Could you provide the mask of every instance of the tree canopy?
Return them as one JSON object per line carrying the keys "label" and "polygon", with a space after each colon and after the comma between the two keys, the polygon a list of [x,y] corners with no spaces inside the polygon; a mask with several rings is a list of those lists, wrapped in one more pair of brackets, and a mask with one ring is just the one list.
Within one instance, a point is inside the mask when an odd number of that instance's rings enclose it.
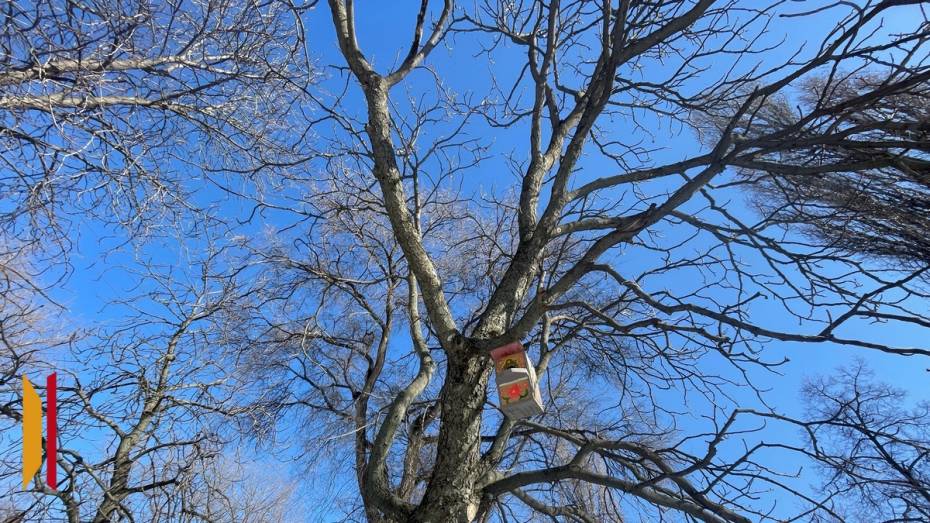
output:
{"label": "tree canopy", "polygon": [[[321,2],[200,0],[59,2],[44,0],[6,4],[0,36],[0,441],[2,457],[0,517],[10,521],[296,521],[308,518],[369,522],[610,521],[920,521],[930,517],[928,410],[856,358],[927,368],[930,290],[930,20],[927,3],[916,0],[807,1],[667,0],[429,1],[378,7],[346,0]],[[59,486],[52,490],[38,475],[26,491],[19,484],[20,375],[59,373]],[[539,377],[545,413],[525,419],[505,416],[491,379],[493,348],[521,341]],[[793,389],[797,359],[837,358],[840,369]],[[350,484],[324,512],[293,509],[330,494],[320,476]],[[287,473],[289,461],[312,473]]]}

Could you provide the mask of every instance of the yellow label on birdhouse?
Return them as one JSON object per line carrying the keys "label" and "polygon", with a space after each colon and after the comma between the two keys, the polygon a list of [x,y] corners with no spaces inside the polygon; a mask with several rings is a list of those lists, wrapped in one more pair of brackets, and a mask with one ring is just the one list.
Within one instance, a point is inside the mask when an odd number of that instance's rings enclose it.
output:
{"label": "yellow label on birdhouse", "polygon": [[525,352],[518,352],[520,353],[511,354],[503,357],[496,361],[496,371],[500,372],[504,370],[516,368],[527,368],[527,362]]}

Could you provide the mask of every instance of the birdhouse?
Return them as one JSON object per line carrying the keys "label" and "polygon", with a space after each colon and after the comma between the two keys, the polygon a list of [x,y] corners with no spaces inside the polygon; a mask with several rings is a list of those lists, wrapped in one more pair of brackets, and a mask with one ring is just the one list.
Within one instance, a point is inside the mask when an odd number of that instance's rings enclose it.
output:
{"label": "birdhouse", "polygon": [[501,408],[507,416],[518,419],[526,418],[543,413],[544,411],[535,370],[523,346],[518,341],[492,350],[490,354],[495,364],[495,374]]}

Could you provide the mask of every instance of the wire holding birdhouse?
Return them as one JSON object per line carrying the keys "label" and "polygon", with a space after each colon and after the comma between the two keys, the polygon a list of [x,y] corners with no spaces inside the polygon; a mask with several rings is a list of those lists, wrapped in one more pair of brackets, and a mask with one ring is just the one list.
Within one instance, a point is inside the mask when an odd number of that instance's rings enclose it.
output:
{"label": "wire holding birdhouse", "polygon": [[524,348],[520,342],[514,342],[492,350],[490,354],[495,364],[495,375],[500,401],[501,410],[509,417],[519,419],[527,418],[544,412],[542,401],[534,366]]}

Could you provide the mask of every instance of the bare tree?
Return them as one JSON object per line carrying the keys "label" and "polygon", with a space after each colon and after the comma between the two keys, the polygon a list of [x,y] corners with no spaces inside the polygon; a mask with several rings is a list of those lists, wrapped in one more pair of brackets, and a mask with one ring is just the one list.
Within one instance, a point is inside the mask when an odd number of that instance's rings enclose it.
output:
{"label": "bare tree", "polygon": [[[275,441],[278,430],[299,437],[309,460],[323,444],[349,463],[358,489],[345,518],[413,522],[517,520],[738,522],[843,519],[841,490],[806,488],[766,452],[787,451],[835,472],[906,518],[918,513],[915,500],[899,511],[900,483],[862,468],[894,431],[840,408],[828,420],[848,419],[854,440],[882,434],[870,451],[811,450],[811,445],[752,440],[763,429],[743,427],[747,418],[806,424],[765,408],[766,395],[755,379],[784,362],[778,342],[794,342],[925,358],[930,348],[894,345],[853,328],[865,322],[925,328],[928,262],[917,241],[907,253],[890,247],[914,238],[924,218],[905,219],[894,207],[923,205],[924,194],[905,200],[923,182],[930,26],[919,0],[760,3],[743,0],[454,2],[421,0],[410,15],[409,42],[392,65],[363,44],[355,1],[330,0],[317,11],[280,3],[193,3],[157,9],[131,3],[130,14],[95,7],[79,11],[96,22],[71,36],[95,59],[19,60],[0,106],[18,126],[8,133],[11,173],[4,189],[16,202],[3,223],[26,242],[65,215],[120,221],[134,232],[160,226],[162,213],[197,213],[236,235],[205,240],[202,228],[173,224],[209,262],[180,266],[197,285],[180,285],[160,269],[141,279],[161,286],[153,295],[171,314],[155,315],[141,297],[126,300],[127,324],[87,353],[89,379],[77,372],[62,409],[75,413],[67,425],[103,431],[115,446],[97,460],[62,457],[70,483],[51,496],[79,519],[208,519],[230,515],[209,496],[191,495],[222,448],[212,424],[233,419],[240,444]],[[491,349],[515,341],[528,346],[543,386],[547,413],[532,419],[507,418],[488,394]],[[336,63],[320,65],[320,86],[304,82],[302,27],[333,26]],[[41,21],[14,5],[10,41],[71,16],[40,3]],[[444,70],[477,58],[490,69],[484,93],[459,86]],[[197,197],[202,180],[251,208],[245,216]],[[784,51],[784,24],[810,24],[806,42]],[[917,434],[885,464],[893,468],[923,452]],[[911,26],[895,35],[882,30],[885,16],[904,10]],[[211,379],[237,391],[238,403],[214,392]],[[179,166],[192,166],[200,181],[186,186]],[[853,456],[856,468],[839,470],[833,456]],[[210,358],[181,357],[208,345]],[[222,165],[196,153],[224,152]],[[62,84],[84,86],[77,99]],[[88,505],[65,497],[84,491]]]}
{"label": "bare tree", "polygon": [[157,521],[176,521],[198,523],[235,521],[245,523],[270,523],[294,519],[294,515],[305,507],[297,500],[297,484],[284,478],[273,469],[266,468],[266,464],[246,463],[231,454],[225,453],[220,457],[203,463],[203,468],[193,471],[184,483],[168,497],[149,498],[160,503],[156,510],[153,506],[151,519]]}
{"label": "bare tree", "polygon": [[[41,288],[33,269],[28,262],[24,253],[14,250],[0,253],[0,345],[3,356],[0,360],[0,386],[7,387],[17,378],[26,364],[33,360],[36,352],[45,347],[54,346],[55,342],[47,334],[47,322],[43,317],[42,308],[49,303],[43,298]],[[3,413],[12,414],[8,405],[2,405]]]}
{"label": "bare tree", "polygon": [[[930,116],[927,109],[927,83],[918,83],[914,88],[876,100],[864,106],[856,106],[804,122],[804,115],[816,112],[818,103],[842,104],[890,82],[894,78],[860,73],[848,74],[833,83],[821,77],[812,79],[802,86],[800,113],[788,106],[787,100],[780,100],[761,110],[763,123],[753,132],[776,132],[796,126],[802,136],[789,145],[776,147],[776,153],[766,151],[738,164],[747,170],[746,184],[758,189],[760,203],[774,220],[801,227],[825,245],[853,255],[861,254],[887,258],[892,263],[903,262],[913,267],[923,267],[930,258],[930,247],[926,243],[927,218],[930,214]],[[905,75],[910,57],[906,57],[897,64]],[[835,131],[823,134],[814,129],[825,126]]]}
{"label": "bare tree", "polygon": [[930,434],[927,424],[930,408],[925,400],[919,400],[909,409],[907,395],[899,389],[877,382],[861,365],[840,370],[836,376],[812,382],[806,387],[806,395],[812,411],[803,426],[812,446],[810,450],[825,468],[824,487],[840,496],[845,503],[846,521],[919,521],[930,517]]}
{"label": "bare tree", "polygon": [[[42,361],[67,345],[68,337],[61,335],[48,319],[62,310],[44,294],[41,277],[28,255],[28,250],[11,249],[0,254],[0,423],[4,436],[0,440],[0,446],[3,450],[3,457],[0,463],[5,471],[2,476],[21,470],[20,453],[18,447],[21,442],[12,440],[6,435],[18,432],[18,426],[22,419],[20,410],[21,398],[9,392],[22,387],[22,375],[40,365]],[[29,504],[17,504],[6,498],[0,514],[0,521],[23,522],[29,510]],[[16,243],[10,242],[11,248]]]}
{"label": "bare tree", "polygon": [[[209,478],[198,478],[196,474],[209,474],[224,445],[221,428],[227,419],[243,412],[236,405],[240,379],[214,347],[223,346],[239,315],[248,308],[248,287],[240,286],[234,274],[224,274],[219,266],[223,250],[207,248],[207,256],[192,266],[201,270],[199,276],[152,264],[137,278],[139,295],[128,295],[110,306],[121,310],[122,320],[115,325],[104,325],[72,345],[68,356],[59,354],[52,365],[38,358],[23,370],[54,369],[59,374],[58,415],[60,425],[58,466],[62,473],[57,490],[50,489],[38,475],[29,491],[20,492],[18,481],[12,481],[3,497],[26,501],[29,521],[54,520],[107,522],[143,519],[168,520],[179,517],[173,502],[194,482],[206,482]],[[19,380],[4,383],[5,413],[18,419]],[[3,479],[18,478],[19,465],[12,465]],[[17,441],[4,441],[12,447]]]}
{"label": "bare tree", "polygon": [[763,449],[789,449],[809,457],[823,472],[820,487],[827,501],[822,510],[812,512],[809,516],[814,521],[921,521],[927,519],[930,508],[930,479],[928,467],[930,452],[930,434],[927,429],[928,406],[926,400],[909,401],[908,395],[902,390],[874,380],[873,374],[861,360],[850,366],[837,369],[831,376],[809,380],[804,389],[804,399],[808,411],[803,419],[746,409],[733,413],[731,420],[741,416],[762,418],[768,422],[783,423],[798,429],[800,442],[761,443],[749,452],[746,457]]}
{"label": "bare tree", "polygon": [[[419,349],[420,369],[384,409],[360,472],[365,509],[391,521],[447,521],[486,518],[514,496],[535,512],[581,520],[611,517],[548,486],[587,483],[651,506],[703,521],[741,521],[769,517],[769,509],[753,504],[751,492],[768,470],[741,460],[729,465],[714,460],[716,440],[710,439],[706,455],[687,454],[674,443],[690,439],[672,430],[639,432],[613,418],[556,417],[539,423],[487,419],[488,350],[514,340],[539,340],[542,361],[549,362],[553,334],[561,350],[578,334],[602,338],[578,343],[605,359],[591,367],[597,377],[622,380],[631,374],[638,383],[685,383],[702,391],[716,407],[723,377],[708,374],[697,361],[716,353],[742,373],[749,366],[770,366],[762,350],[765,340],[828,342],[907,355],[930,355],[927,350],[841,336],[844,325],[867,318],[929,326],[925,318],[889,296],[926,297],[912,282],[924,271],[884,271],[846,258],[840,250],[787,240],[773,215],[756,222],[728,201],[735,195],[733,172],[742,168],[778,172],[764,161],[793,173],[804,142],[833,144],[849,134],[846,115],[880,113],[875,132],[902,126],[902,118],[879,108],[894,99],[926,100],[926,17],[910,32],[883,37],[875,28],[885,12],[919,2],[824,3],[799,13],[780,1],[762,8],[736,1],[483,3],[459,10],[452,1],[419,4],[408,52],[387,71],[377,67],[359,43],[354,1],[330,0],[329,9],[341,53],[364,99],[362,114],[338,122],[354,145],[343,153],[355,172],[371,171],[387,218],[410,273],[410,302],[419,301],[443,360],[442,372],[435,372],[433,354]],[[464,123],[476,113],[495,132],[517,131],[529,138],[527,149],[511,162],[516,200],[504,221],[515,225],[492,239],[503,253],[486,270],[492,287],[477,307],[461,318],[449,274],[437,260],[436,237],[422,230],[422,194],[432,194],[450,164],[428,159],[443,144],[464,134],[423,131],[436,121],[423,115],[418,95],[394,96],[422,67],[441,78],[427,59],[450,36],[478,38],[491,60],[506,47],[518,49],[523,62],[495,78],[494,93],[475,104],[449,102]],[[398,489],[390,459],[412,407],[436,377],[443,383],[435,403],[438,428],[430,433],[429,466],[415,495]],[[796,23],[825,9],[834,12],[839,24],[817,43],[773,64],[765,59],[771,25],[787,15]],[[664,121],[696,131],[705,145],[702,151],[671,163],[657,163],[658,154],[641,145],[644,136],[669,130]],[[787,332],[765,326],[751,311],[765,297],[813,331]],[[773,123],[768,116],[779,101],[796,99],[801,85],[808,85],[801,114]],[[624,357],[629,353],[650,355],[668,366],[659,376]],[[697,276],[697,284],[674,290],[656,285],[675,274]],[[546,259],[565,240],[573,243],[570,255]],[[656,262],[622,263],[635,252]],[[441,99],[448,88],[437,79],[434,90]],[[892,156],[900,146],[876,143]],[[352,107],[338,105],[330,111],[345,115]],[[498,426],[484,433],[487,420]]]}
{"label": "bare tree", "polygon": [[[212,183],[234,177],[255,188],[279,171],[301,163],[307,157],[306,122],[287,119],[302,112],[301,96],[311,79],[298,16],[303,8],[288,2],[41,2],[7,2],[0,11],[0,150],[3,154],[0,181],[0,270],[3,276],[0,381],[3,424],[12,428],[20,421],[20,373],[59,372],[60,466],[63,477],[56,492],[37,479],[30,491],[22,492],[11,474],[18,469],[15,432],[4,430],[3,492],[27,520],[109,521],[168,520],[197,513],[174,510],[173,501],[188,494],[191,483],[201,484],[224,444],[218,418],[234,414],[236,377],[215,347],[232,345],[224,333],[247,308],[234,273],[217,270],[223,247],[213,248],[203,231],[227,218],[198,195]],[[175,269],[154,264],[143,254],[134,268],[142,293],[109,304],[123,319],[117,326],[63,325],[51,297],[68,282],[60,264],[79,244],[77,230],[117,224],[124,239],[191,237],[194,252],[206,250],[206,257]],[[69,351],[52,351],[62,340],[42,335],[62,328]]]}
{"label": "bare tree", "polygon": [[73,239],[67,232],[89,216],[102,223],[116,223],[137,235],[194,208],[198,190],[214,179],[234,173],[251,178],[300,161],[302,133],[291,133],[294,123],[286,115],[302,111],[293,92],[300,92],[310,80],[296,17],[299,9],[286,2],[147,1],[62,3],[53,1],[25,2],[12,1],[3,6],[0,39],[0,145],[5,173],[0,180],[0,197],[7,202],[0,211],[4,231],[23,242],[60,240],[67,251]]}

